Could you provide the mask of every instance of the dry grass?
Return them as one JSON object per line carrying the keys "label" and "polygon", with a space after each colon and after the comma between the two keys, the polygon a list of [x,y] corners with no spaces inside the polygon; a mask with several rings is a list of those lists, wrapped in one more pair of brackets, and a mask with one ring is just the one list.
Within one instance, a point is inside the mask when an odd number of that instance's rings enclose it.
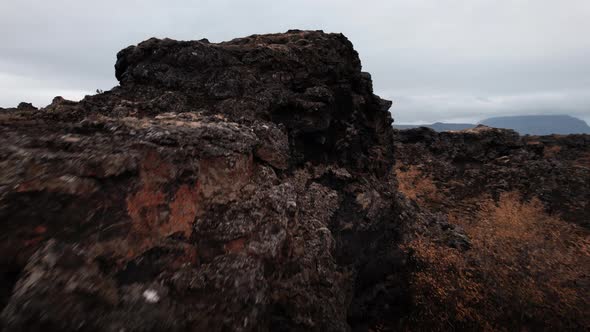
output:
{"label": "dry grass", "polygon": [[553,158],[557,157],[557,156],[562,149],[561,146],[553,145],[555,146],[545,146],[543,153],[545,158]]}
{"label": "dry grass", "polygon": [[398,167],[396,169],[396,175],[399,185],[399,190],[408,198],[416,201],[420,205],[431,205],[429,204],[440,202],[441,198],[431,176],[427,176],[422,173],[417,166],[411,165],[404,168]]}
{"label": "dry grass", "polygon": [[437,244],[421,236],[407,246],[417,263],[412,286],[415,296],[416,307],[412,323],[427,329],[525,330],[552,329],[565,329],[580,330],[590,327],[590,242],[588,232],[546,214],[541,203],[535,199],[529,202],[522,202],[518,193],[504,193],[496,204],[490,200],[483,201],[477,214],[471,218],[461,218],[451,214],[450,219],[464,228],[472,242],[472,249],[463,252]]}
{"label": "dry grass", "polygon": [[585,153],[575,161],[575,165],[583,167],[587,167],[590,168],[590,152],[587,152]]}

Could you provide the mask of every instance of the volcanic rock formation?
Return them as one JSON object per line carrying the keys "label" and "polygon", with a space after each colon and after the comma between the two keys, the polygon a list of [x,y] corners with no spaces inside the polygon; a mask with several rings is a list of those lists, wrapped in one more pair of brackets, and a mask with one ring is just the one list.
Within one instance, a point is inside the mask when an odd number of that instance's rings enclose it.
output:
{"label": "volcanic rock formation", "polygon": [[[120,86],[76,102],[57,97],[42,110],[25,103],[11,109],[0,109],[0,324],[3,331],[325,331],[446,330],[450,325],[475,329],[492,326],[531,328],[543,323],[518,310],[500,314],[494,323],[475,319],[460,306],[457,317],[427,320],[423,313],[438,314],[430,308],[430,295],[451,294],[435,305],[445,311],[458,292],[438,286],[446,274],[451,285],[479,260],[471,260],[449,275],[445,262],[461,263],[472,244],[466,232],[444,215],[466,198],[518,189],[528,197],[539,197],[551,212],[560,212],[566,220],[586,226],[589,206],[588,140],[587,136],[521,137],[511,131],[482,128],[456,133],[439,133],[426,129],[394,132],[388,102],[373,94],[371,76],[361,71],[361,63],[350,42],[341,34],[293,30],[282,34],[256,35],[221,43],[151,39],[120,51],[115,67]],[[398,167],[418,167],[424,176],[433,178],[437,189],[450,195],[427,206],[407,199],[398,189],[394,156],[400,160]],[[586,315],[576,290],[589,288],[582,278],[559,286],[575,299],[556,321],[582,327]],[[471,311],[483,303],[495,308],[495,297],[479,298],[467,287],[468,298],[477,300]],[[485,279],[479,288],[489,290],[496,280]],[[481,282],[482,273],[472,273],[469,281]],[[584,274],[584,267],[576,266],[575,276]]]}
{"label": "volcanic rock formation", "polygon": [[151,39],[123,50],[117,56],[116,73],[120,86],[75,103],[56,96],[52,104],[39,110],[26,105],[0,112],[0,207],[1,233],[2,323],[5,330],[83,331],[194,331],[311,330],[340,331],[367,326],[383,319],[395,319],[406,307],[404,255],[399,247],[405,222],[427,218],[395,191],[390,103],[374,95],[370,75],[362,72],[358,55],[344,35],[295,30],[283,34],[257,35],[221,43]]}
{"label": "volcanic rock formation", "polygon": [[503,192],[517,191],[524,195],[524,199],[537,198],[541,200],[550,214],[558,214],[565,220],[590,228],[590,136],[584,135],[519,136],[515,131],[488,127],[481,125],[473,129],[438,133],[428,128],[420,128],[396,131],[395,145],[398,162],[401,168],[416,167],[424,177],[431,177],[439,192],[444,193],[439,200],[429,202],[428,207],[434,210],[447,212],[460,206],[460,202],[479,198],[483,195],[490,195],[496,199]]}

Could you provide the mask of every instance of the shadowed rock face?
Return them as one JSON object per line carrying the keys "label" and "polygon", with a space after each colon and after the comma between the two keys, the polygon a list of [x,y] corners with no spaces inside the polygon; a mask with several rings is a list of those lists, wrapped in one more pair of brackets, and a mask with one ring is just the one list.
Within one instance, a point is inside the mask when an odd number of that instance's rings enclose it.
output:
{"label": "shadowed rock face", "polygon": [[373,95],[370,75],[361,72],[360,61],[350,42],[342,35],[308,31],[290,31],[284,34],[258,35],[217,44],[200,41],[149,40],[119,52],[115,70],[121,86],[75,103],[58,97],[46,108],[21,107],[0,112],[0,208],[1,232],[2,324],[6,331],[37,330],[133,331],[192,330],[202,331],[303,330],[345,331],[351,328],[363,328],[384,319],[394,320],[406,306],[404,257],[398,248],[405,222],[427,218],[397,194],[391,169],[394,163],[389,102]]}

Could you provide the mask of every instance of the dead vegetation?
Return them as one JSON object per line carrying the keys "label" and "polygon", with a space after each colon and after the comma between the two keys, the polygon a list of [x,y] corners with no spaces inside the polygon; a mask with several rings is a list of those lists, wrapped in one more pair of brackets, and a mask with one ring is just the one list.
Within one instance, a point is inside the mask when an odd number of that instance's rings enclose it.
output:
{"label": "dead vegetation", "polygon": [[577,159],[574,163],[576,165],[581,167],[585,167],[590,168],[590,152],[586,152],[588,153],[585,153]]}
{"label": "dead vegetation", "polygon": [[590,239],[587,231],[545,213],[541,202],[536,199],[524,202],[517,192],[503,193],[497,202],[490,199],[481,200],[476,213],[470,217],[451,213],[450,221],[461,226],[470,238],[472,245],[471,249],[463,251],[447,247],[424,236],[417,237],[406,248],[414,259],[416,268],[412,280],[415,307],[409,323],[412,329],[439,330],[565,330],[584,330],[590,327]]}
{"label": "dead vegetation", "polygon": [[396,168],[396,175],[398,182],[399,190],[408,198],[416,201],[419,205],[424,206],[430,205],[441,201],[441,197],[433,181],[432,176],[426,175],[415,165]]}
{"label": "dead vegetation", "polygon": [[559,153],[562,149],[561,146],[555,145],[553,146],[546,146],[543,151],[543,154],[545,158],[553,158],[557,157]]}

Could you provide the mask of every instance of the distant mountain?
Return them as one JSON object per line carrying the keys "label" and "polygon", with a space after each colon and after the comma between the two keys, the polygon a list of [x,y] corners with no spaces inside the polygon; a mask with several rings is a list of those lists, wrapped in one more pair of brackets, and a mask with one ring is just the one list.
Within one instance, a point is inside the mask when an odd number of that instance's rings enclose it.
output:
{"label": "distant mountain", "polygon": [[[523,135],[527,135],[574,134],[590,134],[590,126],[584,121],[580,119],[566,115],[528,115],[524,116],[516,116],[494,117],[486,119],[479,123],[491,127],[512,129]],[[438,122],[433,124],[410,125],[394,124],[393,127],[397,129],[408,129],[422,127],[427,127],[439,132],[444,131],[453,131],[473,128],[477,124],[455,123],[444,123]]]}
{"label": "distant mountain", "polygon": [[475,124],[459,123],[445,123],[437,122],[433,124],[408,125],[398,125],[394,124],[393,127],[397,129],[408,129],[422,127],[427,127],[439,132],[442,131],[449,131],[469,129],[475,127]]}
{"label": "distant mountain", "polygon": [[590,126],[583,120],[573,117],[565,115],[529,115],[525,116],[516,116],[494,117],[481,121],[481,124],[492,127],[514,129],[522,135],[528,134],[533,135],[566,134],[590,134]]}

